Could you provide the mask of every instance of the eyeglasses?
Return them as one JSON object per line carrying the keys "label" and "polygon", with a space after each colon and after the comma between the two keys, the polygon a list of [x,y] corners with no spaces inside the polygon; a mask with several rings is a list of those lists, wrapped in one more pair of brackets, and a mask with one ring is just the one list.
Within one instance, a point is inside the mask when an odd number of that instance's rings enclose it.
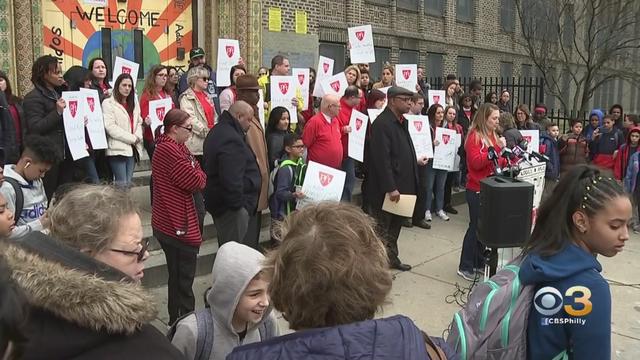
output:
{"label": "eyeglasses", "polygon": [[210,81],[209,80],[209,78],[207,77],[202,77],[201,79],[206,82]]}
{"label": "eyeglasses", "polygon": [[116,249],[108,249],[111,251],[120,253],[128,255],[133,255],[137,256],[137,261],[140,262],[142,261],[148,248],[149,244],[149,240],[145,239],[142,243],[142,247],[140,251],[131,251]]}
{"label": "eyeglasses", "polygon": [[165,74],[158,74],[155,76],[162,77],[166,77],[169,75]]}
{"label": "eyeglasses", "polygon": [[301,149],[305,147],[305,145],[304,145],[293,145],[291,146],[292,148]]}
{"label": "eyeglasses", "polygon": [[179,125],[177,125],[177,126],[186,130],[189,132],[192,132],[193,131],[193,127],[191,126],[187,127]]}

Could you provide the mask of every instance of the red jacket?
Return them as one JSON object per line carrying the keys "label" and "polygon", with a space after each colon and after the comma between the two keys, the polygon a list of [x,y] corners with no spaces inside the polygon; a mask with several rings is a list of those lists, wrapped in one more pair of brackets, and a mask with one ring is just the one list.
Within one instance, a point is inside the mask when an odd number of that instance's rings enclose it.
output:
{"label": "red jacket", "polygon": [[[143,92],[139,99],[140,109],[140,114],[143,121],[143,138],[149,142],[153,142],[153,136],[151,130],[151,128],[144,123],[144,119],[149,115],[149,102],[152,100],[160,100],[169,97],[171,97],[165,93],[163,89],[155,98],[150,98],[149,93]],[[175,108],[175,103],[174,105],[172,101],[172,108]]]}
{"label": "red jacket", "polygon": [[331,123],[328,123],[322,112],[319,112],[311,118],[305,126],[303,130],[302,139],[304,144],[308,150],[308,160],[312,161],[337,169],[341,169],[343,157],[343,150],[341,140],[341,132],[339,122],[336,118],[332,119]]}
{"label": "red jacket", "polygon": [[179,144],[166,135],[161,135],[157,138],[156,146],[152,162],[152,180],[154,185],[152,215],[152,227],[156,230],[161,232],[190,246],[199,247],[202,241],[202,237],[200,233],[198,219],[193,198],[193,193],[203,190],[206,184],[206,176],[200,167],[199,163],[191,154],[187,147],[183,144]]}
{"label": "red jacket", "polygon": [[[625,178],[628,162],[630,156],[629,152],[631,147],[630,134],[635,132],[640,134],[640,127],[634,127],[629,130],[626,139],[626,143],[621,145],[618,150],[617,154],[614,160],[614,175],[616,179],[621,180]],[[636,147],[636,152],[640,152],[640,146]]]}
{"label": "red jacket", "polygon": [[[350,107],[342,97],[340,100],[340,111],[337,117],[340,129],[341,133],[344,126],[349,126],[352,112],[353,112],[354,108]],[[343,153],[343,159],[346,159],[348,156],[348,151],[349,133],[342,133],[341,138]]]}
{"label": "red jacket", "polygon": [[[474,130],[468,133],[466,141],[464,145],[466,154],[467,169],[468,173],[467,178],[467,189],[477,192],[481,191],[479,181],[494,174],[494,165],[492,161],[488,159],[488,150],[489,146],[493,146],[497,154],[499,154],[501,150],[496,138],[491,139],[491,145],[485,145],[478,137],[477,132]],[[507,163],[505,158],[499,158],[499,166],[505,166]]]}

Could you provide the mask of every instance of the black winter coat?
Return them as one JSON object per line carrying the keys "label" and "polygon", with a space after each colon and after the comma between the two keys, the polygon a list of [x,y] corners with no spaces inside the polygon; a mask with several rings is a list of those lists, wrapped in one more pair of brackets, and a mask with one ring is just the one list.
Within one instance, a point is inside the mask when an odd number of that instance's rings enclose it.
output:
{"label": "black winter coat", "polygon": [[33,232],[18,243],[9,244],[2,249],[15,282],[25,295],[30,306],[25,331],[27,342],[23,347],[22,360],[88,359],[184,359],[183,355],[156,329],[150,323],[157,314],[152,298],[140,285],[132,282],[123,273],[62,244],[39,232]]}
{"label": "black winter coat", "polygon": [[56,103],[61,95],[61,91],[57,90],[53,91],[36,84],[35,88],[26,95],[23,102],[27,128],[26,133],[40,135],[49,138],[55,145],[59,155],[62,156],[65,152],[66,141],[64,133],[63,116],[58,114],[56,108]]}
{"label": "black winter coat", "polygon": [[245,133],[237,122],[228,111],[224,111],[220,117],[218,124],[208,133],[204,143],[203,153],[207,183],[205,190],[205,207],[214,217],[223,215],[227,211],[239,210],[244,207],[250,215],[256,214],[262,179],[254,153],[245,140]]}
{"label": "black winter coat", "polygon": [[401,124],[394,113],[387,107],[379,116],[371,127],[371,138],[367,148],[368,154],[366,155],[369,167],[367,191],[373,209],[381,209],[386,193],[397,190],[402,194],[416,194],[418,185],[417,164],[417,158],[408,129],[408,123],[405,119]]}
{"label": "black winter coat", "polygon": [[[2,165],[7,164],[15,164],[19,158],[20,154],[20,150],[16,136],[16,131],[14,123],[5,94],[0,91],[0,161]],[[20,113],[22,107],[18,105],[18,112]]]}

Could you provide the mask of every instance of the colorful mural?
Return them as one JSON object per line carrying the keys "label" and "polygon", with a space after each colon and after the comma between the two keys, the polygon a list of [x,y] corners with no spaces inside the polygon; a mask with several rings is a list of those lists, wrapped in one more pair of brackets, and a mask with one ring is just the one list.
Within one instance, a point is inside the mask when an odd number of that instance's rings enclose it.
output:
{"label": "colorful mural", "polygon": [[[129,60],[142,62],[142,67],[145,71],[155,64],[174,65],[186,71],[188,63],[188,53],[192,46],[192,0],[129,0],[123,3],[116,0],[44,0],[42,4],[42,13],[43,49],[45,54],[50,54],[59,58],[64,70],[73,65],[87,66],[92,57],[110,55],[112,60],[117,56],[123,57]],[[108,44],[112,45],[107,50],[103,47]]]}

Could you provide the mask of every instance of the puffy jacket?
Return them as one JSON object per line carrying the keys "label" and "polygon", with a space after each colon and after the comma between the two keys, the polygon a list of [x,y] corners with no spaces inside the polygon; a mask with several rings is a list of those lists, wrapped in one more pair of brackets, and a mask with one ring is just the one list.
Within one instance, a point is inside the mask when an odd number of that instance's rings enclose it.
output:
{"label": "puffy jacket", "polygon": [[[621,180],[625,178],[627,169],[627,166],[631,156],[630,151],[632,147],[631,145],[630,134],[633,133],[640,133],[640,127],[632,127],[628,132],[626,139],[626,143],[621,145],[615,159],[614,166],[614,175],[616,179]],[[640,146],[636,146],[635,152],[640,151]]]}
{"label": "puffy jacket", "polygon": [[192,116],[192,124],[193,128],[192,135],[187,142],[186,145],[193,155],[203,155],[203,149],[204,141],[209,131],[208,122],[203,108],[197,96],[192,88],[188,88],[179,98],[180,104],[180,108]]}
{"label": "puffy jacket", "polygon": [[590,120],[593,115],[597,116],[599,120],[598,127],[598,128],[602,126],[603,124],[603,119],[604,115],[603,111],[602,111],[598,109],[594,109],[590,112],[588,124],[584,127],[583,134],[587,140],[587,141],[591,141],[592,139],[593,132],[594,132],[596,128],[591,125]]}
{"label": "puffy jacket", "polygon": [[133,156],[133,150],[132,146],[136,147],[138,154],[142,154],[142,120],[140,116],[140,108],[136,105],[133,112],[133,131],[131,128],[131,120],[128,112],[123,105],[118,103],[113,96],[105,99],[102,104],[105,130],[107,134],[108,148],[106,151],[106,156],[124,156],[129,157]]}
{"label": "puffy jacket", "polygon": [[587,139],[582,135],[577,135],[570,133],[571,134],[566,134],[560,137],[558,141],[558,145],[560,156],[560,174],[567,172],[572,166],[579,164],[586,164],[588,160],[588,148]]}
{"label": "puffy jacket", "polygon": [[[232,353],[228,355],[227,360],[243,360],[274,359],[283,360],[294,359],[367,360],[371,359],[424,360],[439,359],[436,355],[436,350],[426,345],[424,335],[410,319],[401,315],[396,315],[388,318],[371,320],[332,327],[306,330],[271,339],[263,342],[249,344],[235,348]],[[456,360],[460,357],[440,338],[430,338],[439,349],[438,354],[448,360]]]}
{"label": "puffy jacket", "polygon": [[54,143],[59,154],[64,154],[66,145],[62,116],[57,113],[56,102],[60,98],[62,89],[51,90],[40,85],[35,85],[35,88],[26,95],[23,102],[24,112],[26,120],[27,129],[26,134],[35,134],[47,137]]}
{"label": "puffy jacket", "polygon": [[624,178],[624,189],[629,193],[634,193],[637,185],[637,178],[640,171],[640,152],[635,152],[631,157],[627,165],[626,174]]}
{"label": "puffy jacket", "polygon": [[541,132],[540,134],[541,152],[549,157],[550,161],[546,165],[546,169],[545,178],[550,179],[556,180],[559,178],[560,170],[560,157],[557,140],[553,139],[547,132]]}

